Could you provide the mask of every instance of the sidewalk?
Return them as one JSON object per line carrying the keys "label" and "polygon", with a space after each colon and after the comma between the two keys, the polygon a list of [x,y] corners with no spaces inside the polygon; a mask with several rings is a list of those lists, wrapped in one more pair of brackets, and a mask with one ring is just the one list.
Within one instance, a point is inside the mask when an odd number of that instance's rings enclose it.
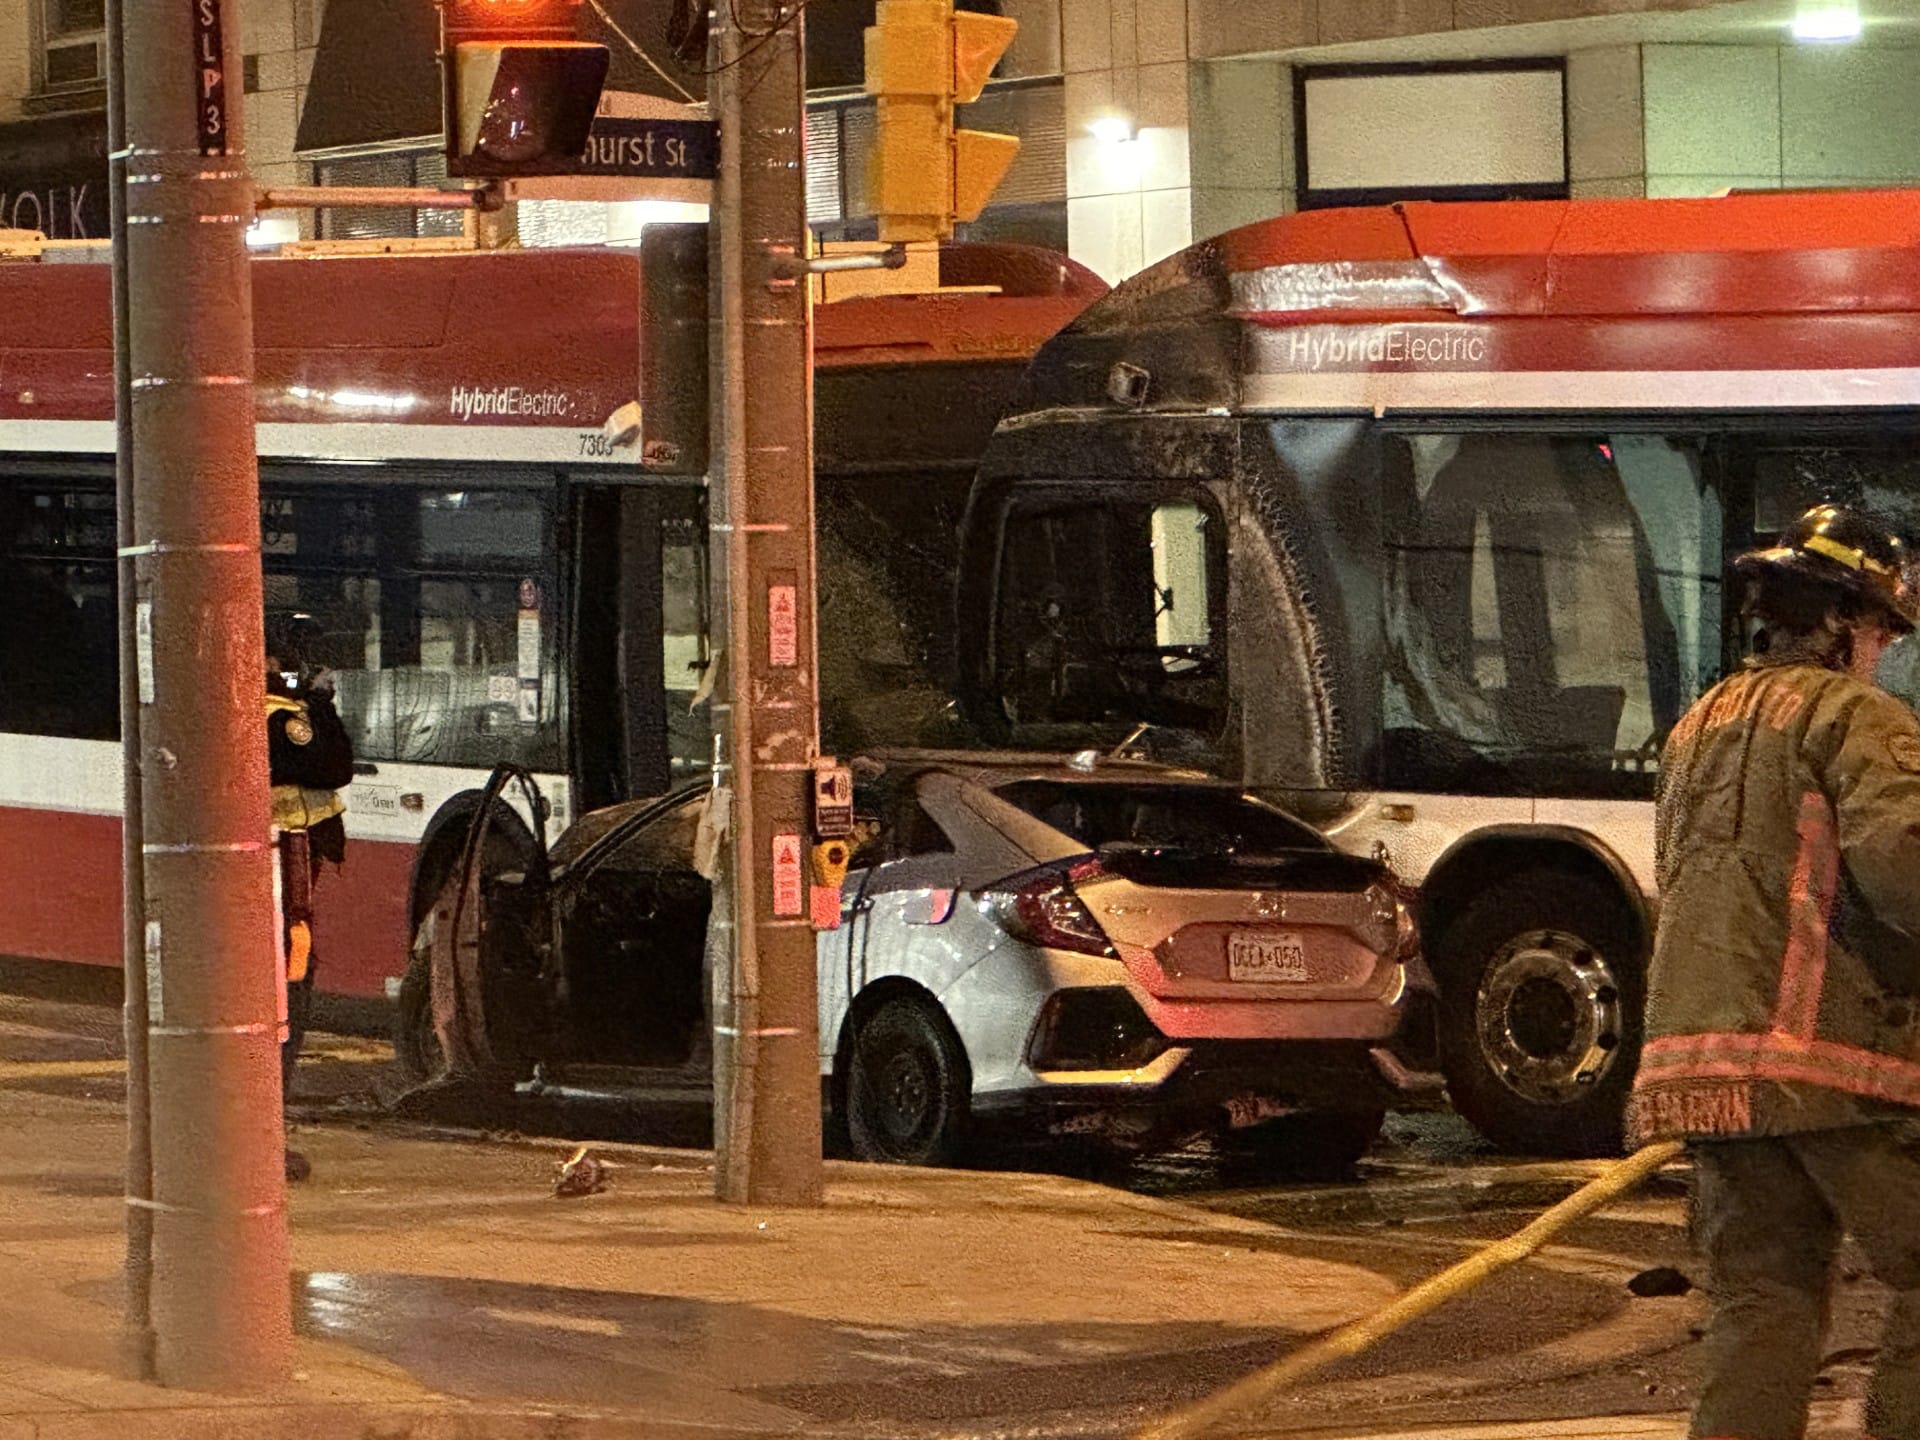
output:
{"label": "sidewalk", "polygon": [[[808,1434],[868,1440],[1119,1435],[1172,1401],[1195,1396],[1318,1331],[1376,1309],[1398,1288],[1382,1266],[1335,1260],[1265,1224],[1057,1177],[828,1165],[828,1205],[801,1211],[731,1209],[712,1202],[706,1155],[597,1145],[615,1165],[608,1193],[566,1201],[550,1195],[553,1165],[569,1147],[330,1126],[301,1130],[316,1176],[293,1191],[297,1372],[284,1393],[241,1402],[162,1390],[118,1378],[123,1138],[116,1109],[58,1085],[5,1084],[0,1103],[0,1440],[170,1440],[174,1437],[368,1437],[373,1440],[592,1436],[599,1440],[727,1440]],[[1678,1422],[1634,1419],[1626,1429],[1515,1427],[1427,1432],[1435,1440],[1484,1435],[1680,1435]]]}

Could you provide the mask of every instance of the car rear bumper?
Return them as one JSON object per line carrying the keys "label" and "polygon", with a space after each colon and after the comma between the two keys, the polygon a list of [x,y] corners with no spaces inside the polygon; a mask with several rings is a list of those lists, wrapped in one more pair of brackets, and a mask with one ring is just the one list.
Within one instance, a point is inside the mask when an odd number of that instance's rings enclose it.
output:
{"label": "car rear bumper", "polygon": [[1416,1107],[1439,1098],[1442,1081],[1417,1057],[1388,1045],[1364,1041],[1226,1041],[1175,1044],[1149,1063],[1128,1071],[1035,1071],[1027,1084],[975,1095],[973,1111],[982,1121],[1055,1135],[1086,1134],[1146,1141],[1157,1136],[1219,1129],[1297,1110],[1358,1111]]}

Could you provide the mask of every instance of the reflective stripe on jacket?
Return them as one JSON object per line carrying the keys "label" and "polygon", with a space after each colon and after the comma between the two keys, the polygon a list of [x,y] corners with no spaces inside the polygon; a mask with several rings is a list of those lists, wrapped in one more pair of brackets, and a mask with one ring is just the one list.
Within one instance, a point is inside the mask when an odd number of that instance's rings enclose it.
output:
{"label": "reflective stripe on jacket", "polygon": [[1902,703],[1871,684],[1806,663],[1757,663],[1718,684],[1683,717],[1665,748],[1657,822],[1657,855],[1662,904],[1649,981],[1648,1030],[1632,1101],[1631,1128],[1641,1138],[1785,1133],[1857,1123],[1887,1114],[1888,1106],[1920,1108],[1920,720]]}
{"label": "reflective stripe on jacket", "polygon": [[[303,831],[345,812],[346,802],[336,789],[283,782],[276,776],[270,776],[272,820],[275,827],[284,831]],[[281,726],[296,722],[305,728],[307,738],[298,748],[314,743],[315,720],[305,702],[269,692],[264,698],[270,738],[270,763],[276,748],[273,743],[276,718]]]}
{"label": "reflective stripe on jacket", "polygon": [[283,831],[306,830],[345,811],[346,801],[337,791],[290,785],[271,786],[272,818],[274,826]]}

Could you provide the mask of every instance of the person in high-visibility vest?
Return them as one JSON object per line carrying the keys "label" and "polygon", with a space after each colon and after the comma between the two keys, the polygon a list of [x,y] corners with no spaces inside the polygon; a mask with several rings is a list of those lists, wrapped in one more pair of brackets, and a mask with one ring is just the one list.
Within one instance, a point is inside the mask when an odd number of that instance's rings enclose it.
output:
{"label": "person in high-visibility vest", "polygon": [[[290,1095],[296,1062],[308,1021],[316,962],[313,945],[313,889],[325,862],[345,862],[345,801],[338,791],[352,781],[353,757],[351,742],[335,707],[332,686],[324,672],[309,676],[303,668],[283,669],[280,656],[268,656],[265,703],[277,891],[280,903],[285,1007],[281,1033],[283,1096]],[[304,1157],[289,1149],[287,1159],[289,1178],[302,1179],[309,1172]]]}

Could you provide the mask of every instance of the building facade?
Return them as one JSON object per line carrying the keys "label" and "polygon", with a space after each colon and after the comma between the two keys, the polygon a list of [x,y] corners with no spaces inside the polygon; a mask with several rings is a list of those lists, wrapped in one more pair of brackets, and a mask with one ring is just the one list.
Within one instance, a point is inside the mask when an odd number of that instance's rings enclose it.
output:
{"label": "building facade", "polygon": [[[1055,245],[1115,280],[1213,232],[1296,208],[1417,197],[1708,195],[1728,188],[1905,184],[1920,178],[1920,0],[961,0],[1018,19],[1021,33],[967,125],[1020,133],[1024,152],[973,234]],[[441,184],[434,10],[427,0],[233,0],[243,29],[249,157],[262,183]],[[105,233],[103,0],[0,0],[0,224],[63,236]],[[809,208],[823,236],[858,239],[873,232],[865,176],[874,112],[860,90],[860,32],[871,19],[872,0],[838,0],[809,9]],[[700,65],[675,60],[669,41],[675,0],[607,0],[614,88],[670,98],[701,97]],[[630,240],[659,207],[554,201],[519,206],[518,240],[530,244]],[[460,234],[457,215],[326,211],[299,219],[300,233],[339,236]]]}

